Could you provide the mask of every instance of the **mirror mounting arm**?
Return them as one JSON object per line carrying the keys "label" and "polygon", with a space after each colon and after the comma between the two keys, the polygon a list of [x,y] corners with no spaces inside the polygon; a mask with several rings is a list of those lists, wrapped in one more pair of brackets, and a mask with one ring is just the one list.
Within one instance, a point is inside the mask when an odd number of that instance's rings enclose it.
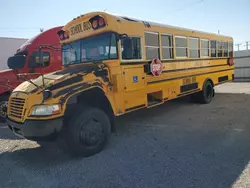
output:
{"label": "mirror mounting arm", "polygon": [[123,39],[128,38],[128,35],[125,33],[121,34],[117,34],[117,39],[119,40]]}

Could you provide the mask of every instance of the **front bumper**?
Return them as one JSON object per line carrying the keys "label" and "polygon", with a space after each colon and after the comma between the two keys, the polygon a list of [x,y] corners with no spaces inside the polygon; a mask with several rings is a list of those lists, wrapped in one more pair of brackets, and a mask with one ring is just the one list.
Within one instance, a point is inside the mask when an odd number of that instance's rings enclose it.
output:
{"label": "front bumper", "polygon": [[56,118],[58,119],[46,120],[27,120],[23,123],[20,123],[7,119],[7,123],[12,132],[18,136],[24,137],[25,138],[29,140],[39,141],[42,140],[50,140],[56,137],[57,133],[58,133],[61,131],[63,124],[63,118]]}

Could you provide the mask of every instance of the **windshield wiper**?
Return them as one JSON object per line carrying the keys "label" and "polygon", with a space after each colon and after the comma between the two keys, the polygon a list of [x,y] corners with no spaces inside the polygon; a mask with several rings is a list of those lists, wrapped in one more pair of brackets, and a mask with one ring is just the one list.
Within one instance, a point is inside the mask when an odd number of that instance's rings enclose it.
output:
{"label": "windshield wiper", "polygon": [[31,79],[29,79],[25,76],[32,75],[32,73],[30,74],[18,74],[16,75],[20,78],[22,78],[26,81],[27,81],[33,85],[38,89],[42,87],[40,87],[38,85],[31,81]]}
{"label": "windshield wiper", "polygon": [[63,66],[68,66],[77,62],[79,62],[84,59],[92,61],[90,60],[94,60],[91,58],[82,58],[81,60],[71,61]]}

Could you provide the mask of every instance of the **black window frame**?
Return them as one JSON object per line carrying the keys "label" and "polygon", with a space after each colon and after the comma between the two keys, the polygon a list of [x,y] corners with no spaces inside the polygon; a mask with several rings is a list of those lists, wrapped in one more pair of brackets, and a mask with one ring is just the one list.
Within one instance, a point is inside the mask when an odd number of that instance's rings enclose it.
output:
{"label": "black window frame", "polygon": [[[75,60],[73,64],[72,62],[72,66],[74,64],[78,64],[92,62],[100,61],[111,60],[117,59],[119,58],[118,51],[118,46],[117,33],[113,32],[104,32],[106,33],[102,33],[85,38],[80,39],[70,43],[69,44],[67,43],[63,46],[62,47],[62,54],[64,51],[64,49],[63,48],[68,45],[71,46],[72,46],[73,43],[79,43],[80,48],[79,59]],[[108,57],[107,59],[93,60],[94,59],[86,60],[88,59],[84,60],[83,59],[85,58],[82,58],[82,50],[83,40],[90,39],[93,37],[100,36],[100,35],[104,35],[105,34],[111,34],[110,37],[114,36],[115,40],[116,44],[115,42],[116,48],[116,57],[112,58],[110,58],[110,52]],[[64,64],[64,60],[62,59],[62,62],[63,66],[67,65],[69,64]],[[109,47],[111,47],[111,38],[109,42]],[[109,53],[111,49],[112,48],[109,48]],[[63,59],[63,55],[62,56]],[[70,50],[70,47],[69,48]]]}
{"label": "black window frame", "polygon": [[[120,55],[120,59],[123,61],[124,59],[125,61],[132,60],[142,60],[142,42],[141,37],[137,36],[128,36],[128,37],[120,39],[120,50],[121,48],[120,52],[121,51]],[[139,58],[133,58],[135,57],[131,58],[124,58],[123,56],[123,52],[122,50],[123,46],[122,48],[123,42],[121,41],[130,39],[132,38],[133,39],[138,39],[139,41]]]}

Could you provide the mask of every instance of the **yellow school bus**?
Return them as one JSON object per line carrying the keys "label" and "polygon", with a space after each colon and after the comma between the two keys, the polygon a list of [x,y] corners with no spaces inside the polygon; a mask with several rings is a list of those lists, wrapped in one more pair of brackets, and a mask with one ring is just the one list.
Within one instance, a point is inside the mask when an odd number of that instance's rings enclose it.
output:
{"label": "yellow school bus", "polygon": [[107,143],[112,129],[115,123],[115,117],[140,109],[154,107],[172,99],[188,95],[194,101],[202,103],[210,103],[214,96],[214,86],[232,80],[234,76],[233,49],[233,38],[225,36],[145,21],[122,16],[117,16],[102,12],[93,12],[79,16],[68,23],[58,34],[62,48],[63,69],[46,75],[42,75],[36,79],[24,82],[14,90],[9,99],[8,118],[7,122],[11,130],[16,134],[31,140],[35,140],[42,144],[47,140],[54,140],[62,137],[69,149],[76,154],[84,156],[91,156],[101,151]]}

